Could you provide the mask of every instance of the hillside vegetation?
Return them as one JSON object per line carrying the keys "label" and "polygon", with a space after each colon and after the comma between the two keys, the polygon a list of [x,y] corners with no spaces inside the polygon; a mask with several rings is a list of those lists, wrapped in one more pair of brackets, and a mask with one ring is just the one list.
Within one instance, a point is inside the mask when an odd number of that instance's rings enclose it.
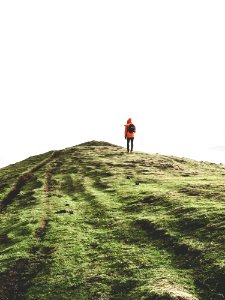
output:
{"label": "hillside vegetation", "polygon": [[0,300],[25,299],[46,300],[106,300],[110,299],[127,300],[175,299],[186,300],[216,300],[225,298],[225,190],[224,186],[225,174],[225,166],[216,164],[175,157],[148,154],[140,152],[127,153],[125,148],[103,142],[92,141],[77,146],[32,157],[10,166],[0,169]]}

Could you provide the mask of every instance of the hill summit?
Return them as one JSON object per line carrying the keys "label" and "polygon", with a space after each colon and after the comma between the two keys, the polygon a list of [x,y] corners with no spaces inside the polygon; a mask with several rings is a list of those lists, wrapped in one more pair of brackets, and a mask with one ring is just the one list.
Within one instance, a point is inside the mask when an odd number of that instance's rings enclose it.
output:
{"label": "hill summit", "polygon": [[0,169],[0,299],[77,300],[105,300],[109,299],[126,300],[176,299],[185,300],[219,300],[225,298],[225,191],[224,186],[225,166],[176,157],[138,152],[127,153],[125,148],[101,141],[91,141],[76,146],[31,157],[13,165]]}

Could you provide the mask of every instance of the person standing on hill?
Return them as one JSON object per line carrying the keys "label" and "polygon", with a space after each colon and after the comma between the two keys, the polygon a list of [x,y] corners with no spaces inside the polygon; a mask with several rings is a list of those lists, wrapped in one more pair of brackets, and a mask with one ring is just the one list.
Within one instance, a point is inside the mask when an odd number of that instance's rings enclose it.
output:
{"label": "person standing on hill", "polygon": [[[126,125],[124,125],[125,127],[125,139],[127,139],[127,152],[133,152],[133,147],[134,135],[136,132],[136,128],[134,124],[133,125],[132,120],[133,119],[129,118]],[[129,147],[130,145],[131,142],[131,148]]]}

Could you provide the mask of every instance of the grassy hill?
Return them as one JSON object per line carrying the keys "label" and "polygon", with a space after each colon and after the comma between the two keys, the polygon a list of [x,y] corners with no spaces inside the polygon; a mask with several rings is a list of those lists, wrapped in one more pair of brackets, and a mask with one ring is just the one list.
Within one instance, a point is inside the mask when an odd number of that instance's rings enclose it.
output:
{"label": "grassy hill", "polygon": [[125,148],[103,142],[92,141],[77,146],[32,157],[10,166],[0,169],[0,299],[65,300],[127,299],[148,300],[155,299],[211,300],[225,299],[225,166],[175,157],[148,154],[140,152],[127,153]]}

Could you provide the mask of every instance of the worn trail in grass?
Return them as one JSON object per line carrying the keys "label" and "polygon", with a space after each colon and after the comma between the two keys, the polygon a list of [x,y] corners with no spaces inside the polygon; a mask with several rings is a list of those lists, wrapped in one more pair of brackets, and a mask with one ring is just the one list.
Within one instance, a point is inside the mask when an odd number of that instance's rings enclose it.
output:
{"label": "worn trail in grass", "polygon": [[[32,178],[26,182],[14,199],[2,212],[0,238],[3,242],[0,249],[1,283],[14,278],[14,286],[5,284],[0,291],[1,299],[6,299],[10,294],[12,299],[165,299],[224,299],[224,261],[224,230],[225,226],[223,181],[225,172],[225,166],[198,162],[185,159],[140,153],[127,154],[123,148],[105,143],[91,142],[60,151],[49,159],[39,168],[33,168]],[[10,179],[10,171],[4,170],[4,176]]]}

